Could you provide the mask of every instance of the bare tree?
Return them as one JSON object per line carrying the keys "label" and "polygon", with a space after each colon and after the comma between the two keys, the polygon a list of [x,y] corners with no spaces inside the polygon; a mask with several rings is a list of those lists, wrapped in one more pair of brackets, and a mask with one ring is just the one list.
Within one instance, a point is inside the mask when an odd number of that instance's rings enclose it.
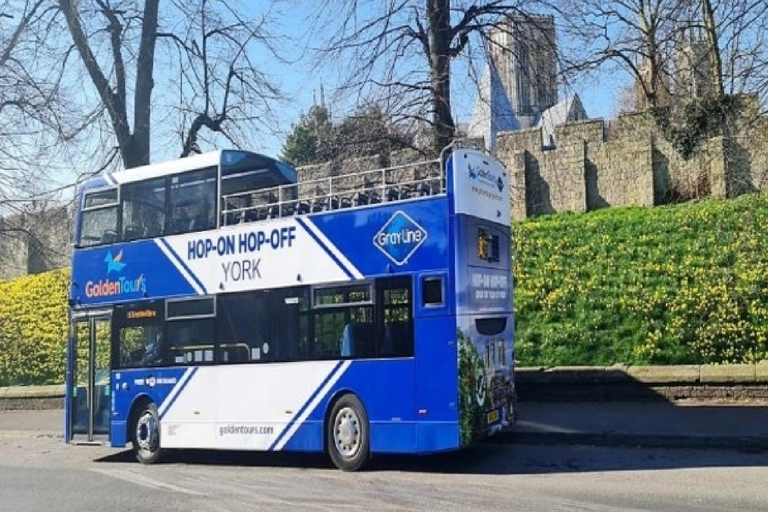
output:
{"label": "bare tree", "polygon": [[55,9],[45,0],[29,0],[25,2],[0,1],[0,208],[0,214],[9,208],[9,200],[36,193],[47,174],[46,155],[50,152],[59,127],[55,109],[58,98],[60,73],[46,62],[46,47],[43,33],[55,15]]}
{"label": "bare tree", "polygon": [[722,75],[722,62],[718,32],[714,16],[714,10],[711,0],[702,0],[702,16],[709,49],[710,74],[712,78],[713,93],[719,98],[724,94]]}
{"label": "bare tree", "polygon": [[27,222],[71,201],[71,189],[54,179],[73,182],[78,174],[99,172],[112,166],[131,167],[148,163],[153,155],[188,154],[192,147],[225,142],[240,147],[259,139],[259,130],[273,128],[272,102],[280,97],[276,87],[258,69],[265,64],[253,61],[254,56],[272,55],[279,43],[271,38],[264,20],[278,17],[267,12],[257,19],[239,13],[231,0],[166,1],[95,0],[89,3],[70,0],[0,0],[0,218],[0,243],[7,248],[45,237],[40,223]]}
{"label": "bare tree", "polygon": [[[97,0],[92,4],[58,0],[72,40],[105,112],[124,166],[132,167],[149,163],[152,155],[152,142],[166,140],[174,132],[176,143],[181,139],[181,154],[186,155],[199,145],[202,128],[224,135],[231,144],[240,145],[259,137],[254,128],[269,126],[270,102],[280,97],[277,89],[251,60],[257,49],[274,53],[275,46],[267,34],[264,17],[255,21],[249,19],[224,0],[199,0],[195,2],[163,2],[147,0],[140,6],[126,0]],[[153,121],[157,121],[162,128],[153,130]],[[171,125],[176,129],[162,131]]]}
{"label": "bare tree", "polygon": [[195,6],[188,7],[181,1],[177,7],[190,22],[183,36],[161,32],[158,37],[172,41],[179,65],[178,82],[180,123],[183,145],[181,156],[186,156],[199,147],[202,128],[222,135],[233,144],[240,145],[253,135],[248,130],[272,130],[275,125],[275,116],[271,106],[282,99],[282,94],[265,73],[261,72],[253,57],[254,53],[266,53],[276,60],[282,60],[277,49],[278,41],[267,29],[268,12],[256,20],[249,20],[225,4],[221,4],[218,9],[211,9],[208,1],[204,0]]}
{"label": "bare tree", "polygon": [[[33,229],[47,223],[35,221],[46,218],[47,213],[60,207],[63,189],[55,185],[54,178],[61,167],[62,149],[75,134],[66,131],[67,118],[58,108],[62,103],[62,52],[60,46],[54,50],[50,38],[59,11],[54,2],[48,0],[0,1],[0,270],[0,280],[41,268],[45,264],[65,261],[67,234],[61,237],[61,247],[39,242]],[[59,217],[56,222],[46,224],[46,228],[67,230],[68,224]]]}
{"label": "bare tree", "polygon": [[768,21],[768,3],[757,0],[620,0],[609,2],[595,0],[563,0],[560,4],[563,10],[562,25],[570,44],[565,53],[564,73],[581,73],[599,70],[606,71],[606,64],[614,63],[628,71],[637,85],[644,106],[663,106],[674,100],[685,103],[693,97],[721,98],[725,94],[756,92],[765,97],[765,86],[768,82],[768,44],[763,33]]}
{"label": "bare tree", "polygon": [[[501,1],[440,0],[360,1],[326,0],[319,16],[313,13],[319,21],[315,26],[315,34],[325,35],[324,45],[319,48],[322,64],[331,61],[343,63],[345,74],[342,92],[356,91],[369,99],[384,95],[389,105],[386,114],[391,117],[428,122],[433,132],[433,150],[438,151],[451,142],[456,131],[451,102],[451,62],[472,52],[472,47],[481,51],[487,46],[488,30],[499,22],[504,15],[525,14],[522,9],[530,9],[544,2]],[[385,104],[379,97],[377,104]]]}
{"label": "bare tree", "polygon": [[683,3],[675,0],[620,0],[609,2],[598,0],[561,1],[563,15],[561,19],[565,40],[571,42],[566,46],[564,60],[564,75],[569,76],[601,70],[605,71],[606,65],[617,65],[628,72],[637,84],[640,99],[644,106],[657,106],[665,102],[665,96],[668,90],[669,63],[680,15],[684,8]]}
{"label": "bare tree", "polygon": [[768,24],[768,3],[757,0],[701,0],[701,16],[698,20],[694,17],[690,25],[695,29],[703,29],[710,51],[709,56],[709,71],[713,94],[718,97],[725,94],[754,93],[760,96],[764,105],[768,97],[768,41],[765,35],[765,28]]}

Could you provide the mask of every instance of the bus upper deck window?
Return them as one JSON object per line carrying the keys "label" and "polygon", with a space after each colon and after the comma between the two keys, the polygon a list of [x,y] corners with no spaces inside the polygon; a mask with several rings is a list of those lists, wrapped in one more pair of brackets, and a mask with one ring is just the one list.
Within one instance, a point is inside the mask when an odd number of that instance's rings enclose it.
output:
{"label": "bus upper deck window", "polygon": [[443,281],[443,277],[425,277],[422,281],[422,304],[426,307],[432,306],[432,307],[444,305]]}
{"label": "bus upper deck window", "polygon": [[116,187],[88,192],[84,194],[81,210],[79,214],[80,232],[78,246],[83,247],[102,244],[113,243],[117,241],[119,193]]}

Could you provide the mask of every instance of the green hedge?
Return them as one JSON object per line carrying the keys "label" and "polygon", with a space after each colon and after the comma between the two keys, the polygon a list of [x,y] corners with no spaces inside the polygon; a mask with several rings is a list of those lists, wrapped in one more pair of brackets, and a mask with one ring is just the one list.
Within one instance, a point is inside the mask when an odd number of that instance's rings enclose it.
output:
{"label": "green hedge", "polygon": [[67,296],[69,269],[63,269],[41,274],[27,276],[6,282],[0,282],[0,386],[43,384],[60,384],[64,381],[67,328]]}
{"label": "green hedge", "polygon": [[580,215],[558,214],[516,223],[514,236],[517,330],[517,358],[522,365],[607,365],[619,362],[630,364],[745,363],[768,359],[768,198],[752,194],[733,200],[710,200],[665,207],[607,209]]}

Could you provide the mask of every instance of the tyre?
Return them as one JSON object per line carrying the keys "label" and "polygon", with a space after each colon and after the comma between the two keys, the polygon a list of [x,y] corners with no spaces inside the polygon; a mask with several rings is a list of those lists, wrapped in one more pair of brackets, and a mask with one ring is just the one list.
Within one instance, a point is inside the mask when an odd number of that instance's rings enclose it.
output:
{"label": "tyre", "polygon": [[150,464],[158,462],[162,455],[162,450],[160,447],[160,424],[158,410],[154,403],[150,402],[140,409],[132,428],[132,437],[133,451],[138,461],[145,464]]}
{"label": "tyre", "polygon": [[344,471],[356,471],[361,469],[368,461],[370,457],[369,442],[369,426],[367,416],[364,408],[358,397],[348,393],[335,402],[327,423],[327,447],[329,455],[336,467]]}

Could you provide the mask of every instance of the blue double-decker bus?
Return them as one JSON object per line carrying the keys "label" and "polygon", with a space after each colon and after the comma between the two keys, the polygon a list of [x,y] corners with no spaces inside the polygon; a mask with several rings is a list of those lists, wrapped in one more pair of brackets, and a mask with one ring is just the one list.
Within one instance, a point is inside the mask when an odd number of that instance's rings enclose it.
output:
{"label": "blue double-decker bus", "polygon": [[166,449],[188,449],[325,451],[340,470],[358,470],[376,453],[424,454],[456,449],[497,432],[515,420],[513,283],[511,273],[509,176],[501,163],[480,150],[451,146],[437,160],[313,180],[299,180],[296,169],[264,155],[243,151],[223,150],[93,177],[79,185],[69,301],[71,326],[67,363],[65,440],[70,443],[108,443],[117,448],[131,446],[139,462],[158,462]]}

